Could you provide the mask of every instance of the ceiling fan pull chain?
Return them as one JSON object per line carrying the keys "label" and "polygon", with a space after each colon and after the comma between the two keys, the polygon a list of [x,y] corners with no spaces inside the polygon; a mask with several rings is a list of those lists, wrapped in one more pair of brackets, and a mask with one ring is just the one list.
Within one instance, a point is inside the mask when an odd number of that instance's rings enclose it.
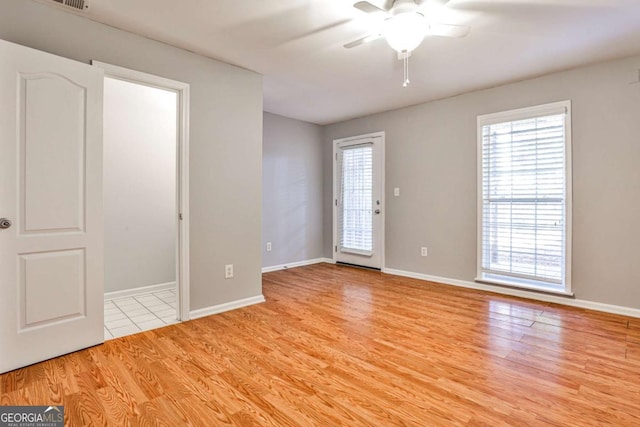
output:
{"label": "ceiling fan pull chain", "polygon": [[403,53],[404,59],[403,57],[404,69],[404,78],[403,87],[407,87],[408,86],[410,82],[409,77],[409,64],[408,60],[409,56],[409,52],[405,51]]}

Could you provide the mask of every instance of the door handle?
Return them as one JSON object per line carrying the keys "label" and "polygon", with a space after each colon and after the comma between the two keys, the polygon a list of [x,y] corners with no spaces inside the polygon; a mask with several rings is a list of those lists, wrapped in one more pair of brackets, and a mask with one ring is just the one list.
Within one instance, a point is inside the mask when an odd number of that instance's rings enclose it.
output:
{"label": "door handle", "polygon": [[12,221],[6,218],[0,218],[0,229],[7,229],[11,227],[12,225]]}
{"label": "door handle", "polygon": [[377,209],[373,212],[376,214],[380,214],[381,213],[380,209]]}

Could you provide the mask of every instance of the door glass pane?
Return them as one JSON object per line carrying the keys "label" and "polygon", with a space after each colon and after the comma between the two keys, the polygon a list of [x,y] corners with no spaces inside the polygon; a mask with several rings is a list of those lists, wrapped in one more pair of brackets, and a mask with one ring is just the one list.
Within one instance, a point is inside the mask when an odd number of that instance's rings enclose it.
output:
{"label": "door glass pane", "polygon": [[352,250],[372,253],[373,249],[373,145],[368,145],[351,147],[342,150],[341,174],[340,245],[341,250]]}

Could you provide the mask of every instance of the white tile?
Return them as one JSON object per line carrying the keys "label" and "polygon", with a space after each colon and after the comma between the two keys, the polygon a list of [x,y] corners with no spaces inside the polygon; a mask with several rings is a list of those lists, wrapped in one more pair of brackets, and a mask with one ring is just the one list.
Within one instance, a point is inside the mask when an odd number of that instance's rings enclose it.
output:
{"label": "white tile", "polygon": [[128,299],[127,299],[115,301],[115,303],[118,307],[122,308],[123,307],[127,307],[140,305],[139,302],[132,298]]}
{"label": "white tile", "polygon": [[147,308],[141,305],[137,306],[133,306],[125,307],[121,310],[124,312],[129,315],[131,313],[135,312],[148,311]]}
{"label": "white tile", "polygon": [[118,313],[105,313],[104,318],[105,322],[110,322],[122,319],[126,319],[127,317],[125,314],[120,311],[116,312]]}
{"label": "white tile", "polygon": [[140,324],[140,323],[158,319],[159,318],[150,313],[149,313],[138,316],[136,316],[129,318],[136,324]]}
{"label": "white tile", "polygon": [[113,329],[127,326],[134,325],[133,324],[130,319],[126,318],[125,319],[121,319],[112,321],[105,322],[105,326],[111,331],[113,331]]}
{"label": "white tile", "polygon": [[124,336],[144,330],[149,330],[178,322],[176,316],[177,295],[174,289],[105,301],[105,339]]}
{"label": "white tile", "polygon": [[115,304],[126,303],[133,301],[135,301],[133,297],[122,297],[124,298],[120,298],[112,300]]}
{"label": "white tile", "polygon": [[168,305],[167,305],[163,307],[154,308],[152,311],[156,316],[161,318],[164,317],[171,315],[175,316],[177,312],[175,309]]}
{"label": "white tile", "polygon": [[159,299],[154,300],[156,301],[145,302],[144,305],[145,306],[150,309],[154,308],[155,307],[161,307],[166,305],[166,303]]}
{"label": "white tile", "polygon": [[132,324],[131,325],[113,329],[109,329],[114,337],[115,338],[133,334],[140,332],[140,329],[136,326]]}
{"label": "white tile", "polygon": [[132,312],[137,310],[141,310],[145,309],[145,307],[141,305],[132,306],[134,305],[130,306],[121,307],[121,311],[128,315]]}
{"label": "white tile", "polygon": [[106,309],[104,312],[105,316],[114,315],[122,313],[122,312],[120,309],[116,308],[112,309]]}
{"label": "white tile", "polygon": [[136,299],[139,302],[143,303],[143,304],[147,302],[153,302],[158,300],[158,298],[152,295],[146,295],[142,296],[136,296],[135,300]]}
{"label": "white tile", "polygon": [[151,307],[150,306],[149,311],[154,314],[158,317],[163,317],[163,315],[158,315],[159,312],[165,312],[172,309],[169,305],[164,305],[160,306],[157,306]]}
{"label": "white tile", "polygon": [[167,308],[169,309],[157,310],[153,310],[153,312],[156,316],[161,318],[169,316],[176,316],[176,310],[171,308]]}
{"label": "white tile", "polygon": [[166,298],[176,297],[175,296],[177,295],[173,292],[168,291],[164,291],[162,292],[158,292],[153,294],[153,295],[163,299]]}
{"label": "white tile", "polygon": [[119,306],[119,307],[123,312],[132,311],[130,310],[140,309],[144,308],[144,306],[136,302],[135,304],[131,304]]}
{"label": "white tile", "polygon": [[135,300],[131,303],[127,303],[124,305],[118,306],[123,310],[127,309],[131,309],[140,308],[144,306],[144,305],[139,302]]}
{"label": "white tile", "polygon": [[141,299],[139,298],[145,299],[156,298],[156,295],[152,293],[148,293],[146,294],[141,294],[135,295],[136,300],[137,299]]}
{"label": "white tile", "polygon": [[156,319],[149,321],[143,322],[138,324],[138,327],[142,330],[149,330],[164,326],[167,324],[161,320],[156,318]]}
{"label": "white tile", "polygon": [[163,317],[161,319],[164,323],[169,324],[179,323],[178,322],[178,320],[177,320],[175,315],[171,316]]}
{"label": "white tile", "polygon": [[112,339],[113,337],[113,336],[105,326],[104,331],[104,339],[107,340]]}

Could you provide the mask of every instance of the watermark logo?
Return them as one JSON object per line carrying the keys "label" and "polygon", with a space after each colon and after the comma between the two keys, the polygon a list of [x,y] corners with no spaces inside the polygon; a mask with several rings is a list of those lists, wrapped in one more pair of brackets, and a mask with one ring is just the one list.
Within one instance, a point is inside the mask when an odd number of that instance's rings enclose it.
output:
{"label": "watermark logo", "polygon": [[0,427],[64,427],[64,406],[0,406]]}

